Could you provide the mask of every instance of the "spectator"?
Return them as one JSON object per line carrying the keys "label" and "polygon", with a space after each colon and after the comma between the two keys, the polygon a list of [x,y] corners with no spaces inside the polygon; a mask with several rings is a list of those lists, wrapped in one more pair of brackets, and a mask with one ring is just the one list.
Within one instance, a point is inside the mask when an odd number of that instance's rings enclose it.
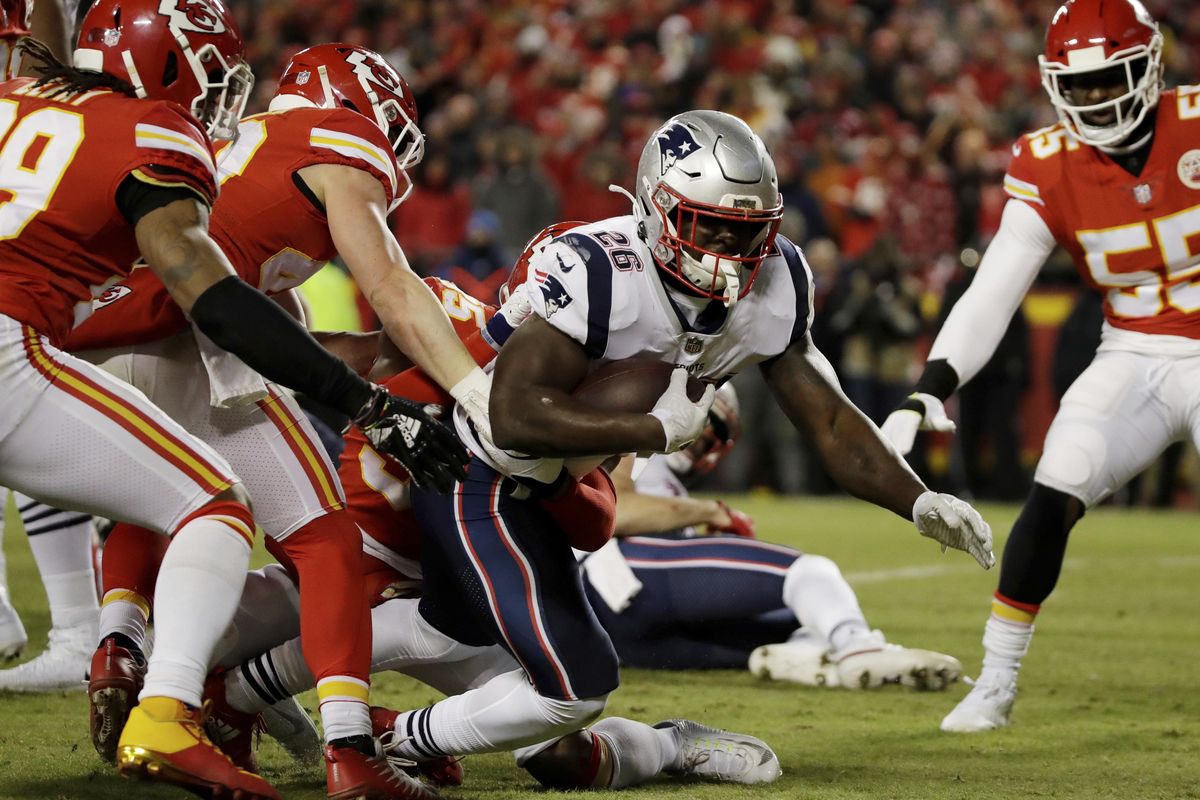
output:
{"label": "spectator", "polygon": [[496,213],[500,220],[500,242],[509,258],[515,258],[530,236],[558,219],[559,202],[557,192],[552,182],[535,162],[531,135],[527,129],[513,128],[503,133],[497,143],[496,164],[492,169],[477,177],[472,185],[472,196],[476,207],[488,209]]}

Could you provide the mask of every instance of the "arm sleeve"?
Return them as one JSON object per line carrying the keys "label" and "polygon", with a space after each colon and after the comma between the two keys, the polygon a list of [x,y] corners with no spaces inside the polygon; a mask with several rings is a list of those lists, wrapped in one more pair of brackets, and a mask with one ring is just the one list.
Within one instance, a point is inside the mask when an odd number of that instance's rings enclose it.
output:
{"label": "arm sleeve", "polygon": [[191,310],[192,319],[198,328],[222,348],[238,356],[251,368],[268,379],[305,394],[353,418],[372,396],[372,386],[314,340],[304,328],[276,303],[234,275],[213,284],[197,298]]}
{"label": "arm sleeve", "polygon": [[999,230],[988,247],[972,283],[952,310],[931,349],[928,361],[945,360],[959,376],[959,385],[966,383],[987,363],[1003,336],[1012,318],[1043,264],[1056,245],[1052,232],[1039,214],[1025,202],[1011,199],[1005,206]]}
{"label": "arm sleeve", "polygon": [[573,481],[562,495],[552,500],[542,500],[542,506],[563,531],[567,533],[573,548],[593,553],[614,536],[616,516],[616,493],[611,479],[603,468],[596,468],[577,481]]}
{"label": "arm sleeve", "polygon": [[[139,170],[129,174],[123,179],[117,190],[115,201],[118,208],[130,226],[135,227],[146,214],[178,200],[188,199],[199,200],[207,204],[208,200],[189,186],[147,182],[145,178],[147,173]],[[170,175],[175,171],[164,167],[151,167],[154,173],[162,175]]]}

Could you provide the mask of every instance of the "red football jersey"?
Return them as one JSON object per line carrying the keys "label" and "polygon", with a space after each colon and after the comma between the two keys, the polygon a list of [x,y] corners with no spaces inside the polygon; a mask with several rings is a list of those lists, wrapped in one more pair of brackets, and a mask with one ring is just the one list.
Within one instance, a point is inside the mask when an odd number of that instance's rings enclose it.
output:
{"label": "red football jersey", "polygon": [[1141,175],[1131,175],[1098,149],[1077,143],[1060,124],[1022,136],[1013,147],[1013,157],[1004,184],[1008,196],[1027,203],[1042,217],[1061,246],[1069,252],[1083,278],[1104,295],[1106,320],[1114,326],[1138,332],[1200,338],[1200,85],[1163,92],[1157,111],[1155,139]]}
{"label": "red football jersey", "polygon": [[173,103],[132,98],[106,90],[49,98],[45,96],[54,86],[36,88],[30,78],[0,83],[0,312],[30,325],[61,347],[68,331],[91,311],[92,301],[116,280],[128,275],[139,255],[134,230],[116,206],[116,188],[130,175],[157,185],[181,186],[191,190],[206,204],[212,204],[218,189],[212,147],[205,133],[190,115]]}
{"label": "red football jersey", "polygon": [[[298,186],[294,177],[301,168],[319,164],[345,165],[368,171],[381,181],[390,207],[398,188],[398,166],[384,134],[367,117],[347,109],[328,110],[300,108],[248,117],[239,124],[238,140],[217,150],[221,195],[211,214],[210,231],[242,279],[269,294],[299,286],[336,254],[326,215]],[[70,337],[69,349],[86,350],[155,340],[183,331],[188,322],[158,280],[139,271],[99,302],[106,304]]]}
{"label": "red football jersey", "polygon": [[[346,446],[340,457],[339,476],[345,492],[348,509],[358,525],[382,546],[408,559],[417,560],[420,556],[420,537],[408,500],[408,474],[399,463],[376,452],[356,428],[345,436]],[[496,312],[496,308],[485,304],[464,292],[452,283],[428,277],[425,282],[439,296],[459,338],[465,342],[479,339],[478,333]],[[448,408],[452,401],[449,395],[429,382],[420,370],[412,368],[392,377],[382,384],[395,394],[422,402],[442,404]],[[470,348],[482,366],[495,355],[488,348]]]}

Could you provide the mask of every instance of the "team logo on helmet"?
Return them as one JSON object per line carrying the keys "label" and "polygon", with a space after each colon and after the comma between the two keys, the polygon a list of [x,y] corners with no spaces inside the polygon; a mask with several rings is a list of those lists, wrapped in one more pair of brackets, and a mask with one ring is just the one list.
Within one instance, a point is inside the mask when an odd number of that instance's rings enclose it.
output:
{"label": "team logo on helmet", "polygon": [[171,21],[171,27],[178,30],[206,34],[220,34],[226,32],[226,27],[218,11],[206,0],[160,0],[159,13],[169,17]]}
{"label": "team logo on helmet", "polygon": [[[683,124],[675,123],[659,131],[656,136],[660,155],[660,176],[664,174],[680,160],[699,150],[699,146],[692,134]],[[693,176],[700,173],[684,173]]]}
{"label": "team logo on helmet", "polygon": [[396,74],[386,63],[374,57],[369,53],[358,50],[353,50],[347,56],[347,62],[353,67],[353,71],[359,78],[378,85],[393,93],[399,93],[400,83]]}
{"label": "team logo on helmet", "polygon": [[1183,184],[1189,188],[1195,190],[1200,189],[1200,150],[1194,149],[1188,151],[1181,156],[1177,165],[1178,176]]}

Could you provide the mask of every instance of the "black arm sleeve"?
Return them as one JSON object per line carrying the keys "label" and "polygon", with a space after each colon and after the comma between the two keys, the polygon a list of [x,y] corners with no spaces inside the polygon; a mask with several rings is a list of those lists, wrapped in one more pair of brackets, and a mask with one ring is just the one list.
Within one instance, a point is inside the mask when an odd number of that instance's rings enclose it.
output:
{"label": "black arm sleeve", "polygon": [[[116,206],[128,223],[135,227],[146,214],[178,200],[188,199],[197,200],[201,199],[197,192],[182,185],[159,185],[145,182],[130,174],[123,179],[116,192],[115,199]],[[172,171],[168,168],[158,168],[163,174]]]}
{"label": "black arm sleeve", "polygon": [[196,326],[222,348],[237,355],[250,367],[268,379],[305,394],[354,418],[372,397],[373,387],[322,347],[285,311],[260,292],[236,277],[231,276],[216,283],[199,296],[192,307],[191,316]]}

